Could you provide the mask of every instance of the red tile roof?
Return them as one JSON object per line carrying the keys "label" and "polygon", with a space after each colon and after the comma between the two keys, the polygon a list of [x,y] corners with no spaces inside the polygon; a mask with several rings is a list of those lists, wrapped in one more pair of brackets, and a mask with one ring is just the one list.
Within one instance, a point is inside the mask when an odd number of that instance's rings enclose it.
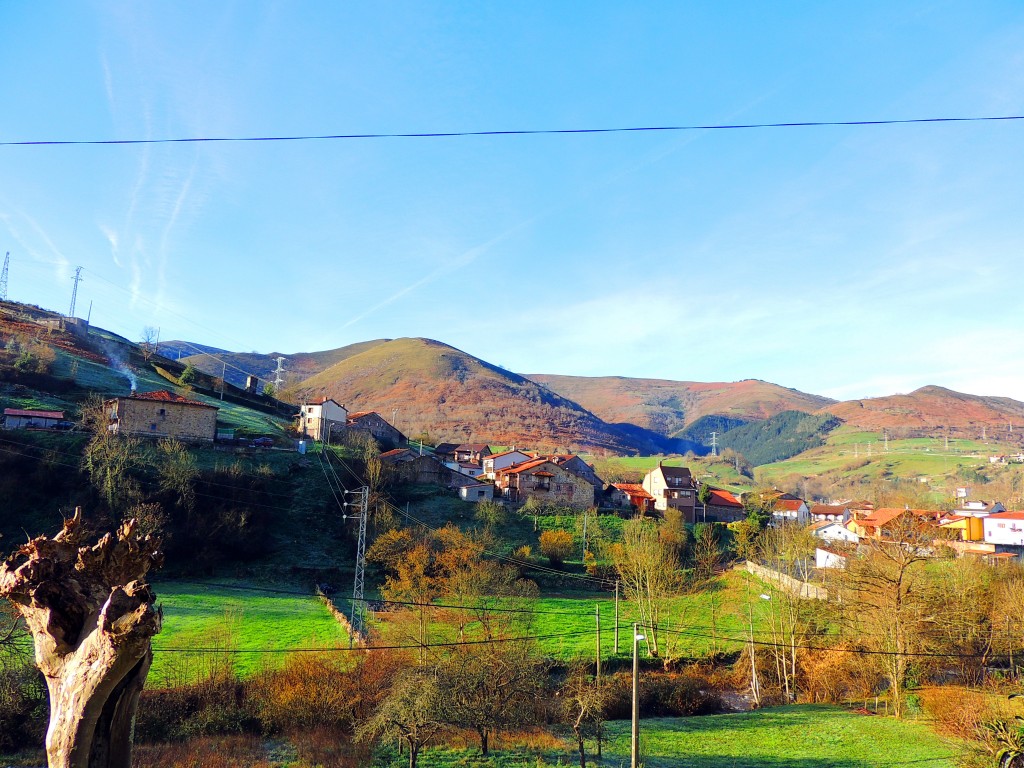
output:
{"label": "red tile roof", "polygon": [[126,398],[115,398],[118,400],[139,400],[157,402],[162,402],[218,409],[218,407],[207,403],[191,400],[166,390],[141,393],[134,393]]}
{"label": "red tile roof", "polygon": [[500,471],[504,474],[517,474],[523,471],[535,468],[545,464],[550,463],[547,459],[541,458],[539,459],[533,459],[513,465]]}
{"label": "red tile roof", "polygon": [[839,505],[814,504],[810,509],[810,513],[813,515],[840,515],[845,512],[849,508]]}
{"label": "red tile roof", "polygon": [[60,411],[23,410],[20,409],[6,408],[3,412],[4,416],[29,417],[62,420],[64,417],[64,412]]}
{"label": "red tile roof", "polygon": [[780,499],[775,502],[773,509],[776,511],[790,511],[794,512],[798,511],[803,502],[799,500],[785,499]]}
{"label": "red tile roof", "polygon": [[742,508],[742,504],[735,495],[726,490],[712,489],[707,504],[711,506],[731,507]]}
{"label": "red tile roof", "polygon": [[617,488],[632,497],[635,497],[647,499],[654,499],[654,497],[639,484],[625,483],[612,483],[613,487]]}
{"label": "red tile roof", "polygon": [[1024,520],[1024,511],[1007,511],[1003,512],[990,514],[986,519],[1001,519]]}

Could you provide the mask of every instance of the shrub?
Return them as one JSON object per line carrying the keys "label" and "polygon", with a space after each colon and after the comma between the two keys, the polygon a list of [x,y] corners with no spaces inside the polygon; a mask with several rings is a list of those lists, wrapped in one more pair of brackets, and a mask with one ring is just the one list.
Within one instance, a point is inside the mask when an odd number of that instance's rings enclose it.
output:
{"label": "shrub", "polygon": [[[642,717],[688,716],[720,712],[724,707],[717,685],[705,668],[694,665],[675,673],[653,673],[642,676],[639,694],[639,706]],[[605,688],[607,698],[604,712],[606,719],[627,719],[631,717],[632,679],[630,672],[619,672],[610,677]]]}
{"label": "shrub", "polygon": [[12,655],[6,657],[0,667],[0,753],[14,751],[21,748],[41,745],[46,730],[48,717],[48,699],[46,686],[41,674],[28,659],[23,659]]}
{"label": "shrub", "polygon": [[258,723],[247,707],[245,687],[234,675],[221,672],[197,684],[167,689],[143,691],[136,719],[136,733],[139,739],[152,742],[184,740],[204,736],[250,733],[258,732]]}
{"label": "shrub", "polygon": [[549,559],[550,564],[554,567],[560,567],[567,558],[572,554],[574,541],[572,533],[562,530],[552,530],[542,532],[539,538],[540,552]]}

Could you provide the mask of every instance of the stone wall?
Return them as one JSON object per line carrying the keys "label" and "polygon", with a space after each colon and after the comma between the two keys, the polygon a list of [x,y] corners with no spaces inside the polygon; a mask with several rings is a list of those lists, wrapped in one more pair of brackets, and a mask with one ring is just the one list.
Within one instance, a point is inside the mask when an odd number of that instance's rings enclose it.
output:
{"label": "stone wall", "polygon": [[774,583],[794,595],[805,599],[828,600],[828,592],[825,588],[804,582],[782,573],[765,567],[748,560],[746,564],[746,570],[764,580]]}

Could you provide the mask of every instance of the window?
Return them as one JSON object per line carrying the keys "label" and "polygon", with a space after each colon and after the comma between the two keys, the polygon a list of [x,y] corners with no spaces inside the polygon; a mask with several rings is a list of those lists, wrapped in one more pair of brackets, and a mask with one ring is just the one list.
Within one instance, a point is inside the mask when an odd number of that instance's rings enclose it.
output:
{"label": "window", "polygon": [[478,490],[477,493],[477,497],[481,499],[485,498],[486,492],[485,494],[485,490]]}
{"label": "window", "polygon": [[150,431],[155,431],[157,428],[157,424],[155,423],[151,423],[150,427]]}

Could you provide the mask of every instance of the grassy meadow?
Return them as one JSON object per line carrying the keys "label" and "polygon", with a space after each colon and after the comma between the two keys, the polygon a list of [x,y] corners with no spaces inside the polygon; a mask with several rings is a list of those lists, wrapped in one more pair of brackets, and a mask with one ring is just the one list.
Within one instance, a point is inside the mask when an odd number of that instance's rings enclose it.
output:
{"label": "grassy meadow", "polygon": [[[348,647],[348,636],[322,603],[311,595],[269,593],[181,582],[156,582],[154,588],[164,612],[163,630],[154,640],[154,663],[149,675],[149,686],[156,687],[193,681],[207,673],[214,663],[229,663],[239,675],[248,676],[267,666],[277,666],[286,658],[285,651],[301,648],[319,648]],[[162,649],[212,649],[231,652],[209,654],[166,651]],[[236,582],[229,586],[250,587],[248,583]],[[272,653],[258,653],[253,651],[271,649]],[[301,592],[299,588],[284,588],[288,591]]]}

